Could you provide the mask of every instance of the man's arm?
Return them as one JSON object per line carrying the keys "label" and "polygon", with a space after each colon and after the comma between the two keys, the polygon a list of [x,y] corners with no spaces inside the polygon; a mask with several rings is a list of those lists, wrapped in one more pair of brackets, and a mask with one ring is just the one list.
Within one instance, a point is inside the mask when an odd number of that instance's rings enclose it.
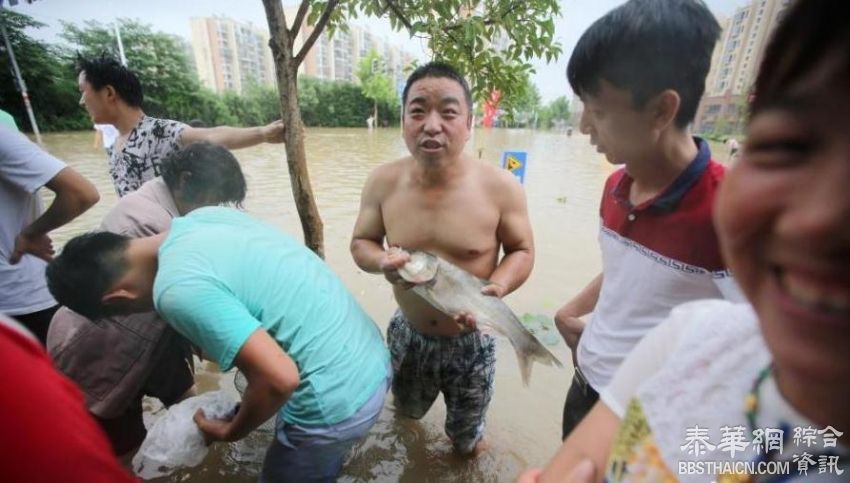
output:
{"label": "man's arm", "polygon": [[[577,468],[581,465],[583,474],[593,474],[593,481],[600,482],[604,481],[605,469],[619,428],[620,420],[617,415],[602,402],[597,402],[590,412],[570,435],[553,458],[546,466],[541,474],[533,473],[522,478],[524,482],[532,481],[538,483],[565,483],[575,481]],[[593,472],[588,467],[588,459],[593,465]],[[578,481],[585,481],[586,476]]]}
{"label": "man's arm", "polygon": [[196,413],[194,419],[208,441],[235,441],[241,439],[275,414],[291,396],[301,381],[296,364],[264,329],[260,328],[251,335],[236,355],[235,364],[244,374],[248,382],[239,410],[230,421],[207,419],[201,409]]}
{"label": "man's arm", "polygon": [[365,271],[371,273],[383,273],[389,282],[396,284],[405,284],[404,280],[398,275],[397,270],[409,260],[409,254],[399,250],[384,250],[383,243],[386,233],[381,210],[381,204],[387,189],[387,184],[391,182],[379,168],[371,174],[362,191],[360,210],[355,225],[350,246],[350,250],[356,264]]}
{"label": "man's arm", "polygon": [[298,370],[294,362],[260,324],[243,303],[216,278],[199,275],[187,265],[173,261],[162,264],[156,278],[163,288],[154,297],[157,312],[175,329],[210,355],[226,371],[235,365],[243,372],[248,381],[241,408],[231,420],[209,420],[201,413],[196,413],[195,419],[208,441],[224,440],[231,441],[241,438],[273,415],[291,395],[300,382]]}
{"label": "man's arm", "polygon": [[65,167],[44,185],[56,194],[55,199],[47,210],[38,218],[22,230],[16,239],[14,250],[8,261],[12,264],[18,263],[22,256],[28,253],[48,261],[52,258],[53,253],[52,242],[48,235],[49,232],[69,222],[87,210],[100,200],[99,193],[93,184],[70,167]]}
{"label": "man's arm", "polygon": [[600,272],[590,283],[568,302],[561,307],[556,313],[554,318],[555,324],[568,346],[572,350],[575,363],[575,355],[578,342],[586,324],[581,318],[593,311],[600,295],[603,277]]}
{"label": "man's arm", "polygon": [[498,174],[505,182],[499,191],[500,207],[500,219],[496,235],[503,248],[505,255],[489,278],[494,283],[481,289],[483,293],[500,297],[507,295],[523,284],[530,274],[534,263],[534,247],[532,230],[529,219],[525,194],[519,182],[511,175],[500,170]]}
{"label": "man's arm", "polygon": [[229,149],[236,149],[253,146],[264,142],[273,143],[280,143],[284,141],[284,125],[282,120],[277,120],[267,125],[247,128],[240,128],[224,126],[209,128],[197,128],[187,127],[181,132],[180,141],[183,146],[199,141],[206,141],[224,146]]}

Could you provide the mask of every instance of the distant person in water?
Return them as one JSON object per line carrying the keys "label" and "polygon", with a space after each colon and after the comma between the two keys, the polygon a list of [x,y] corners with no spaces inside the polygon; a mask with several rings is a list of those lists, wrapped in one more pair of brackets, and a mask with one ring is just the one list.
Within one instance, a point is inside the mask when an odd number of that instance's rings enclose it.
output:
{"label": "distant person in water", "polygon": [[740,146],[737,140],[733,137],[729,137],[726,142],[729,149],[729,159],[730,161],[734,160],[739,151]]}
{"label": "distant person in water", "polygon": [[142,109],[143,92],[141,83],[137,75],[115,59],[107,56],[89,59],[83,58],[78,59],[80,105],[85,107],[95,123],[113,124],[119,133],[110,156],[110,172],[117,194],[123,196],[138,189],[145,182],[160,175],[160,162],[171,153],[193,142],[204,140],[232,149],[242,148],[265,142],[283,142],[284,125],[280,119],[265,126],[246,128],[222,126],[211,128],[194,128],[177,121],[148,117]]}

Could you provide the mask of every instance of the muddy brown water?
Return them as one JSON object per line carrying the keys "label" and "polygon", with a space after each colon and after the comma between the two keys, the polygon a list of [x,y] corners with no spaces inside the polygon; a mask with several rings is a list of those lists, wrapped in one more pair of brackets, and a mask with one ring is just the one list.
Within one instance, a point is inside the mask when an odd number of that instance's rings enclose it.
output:
{"label": "muddy brown water", "polygon": [[[455,456],[442,429],[446,410],[440,398],[420,422],[395,418],[390,395],[382,415],[364,442],[355,447],[345,466],[339,481],[470,482],[513,481],[523,469],[544,464],[559,446],[562,406],[572,371],[535,365],[530,386],[523,388],[515,356],[508,340],[498,340],[495,393],[488,413],[486,437],[491,449],[474,461]],[[589,144],[586,136],[525,130],[477,129],[466,149],[484,162],[498,164],[503,150],[528,151],[525,185],[536,247],[536,265],[529,280],[506,300],[517,314],[553,314],[564,301],[583,287],[600,269],[600,254],[596,243],[599,199],[604,180],[613,168]],[[383,331],[395,307],[390,286],[380,277],[359,271],[347,250],[359,205],[360,190],[369,172],[381,163],[407,154],[399,129],[308,129],[306,136],[308,164],[317,201],[325,226],[326,259]],[[264,145],[235,151],[249,183],[245,211],[298,237],[302,235],[291,193],[283,148],[279,145]],[[95,228],[117,199],[108,174],[105,152],[92,147],[93,132],[45,134],[45,148],[95,182],[101,193],[101,202],[83,216],[52,234],[57,248],[76,234]],[[176,473],[159,481],[184,482],[255,482],[271,433],[258,431],[239,443],[215,444],[201,466]],[[200,364],[196,380],[201,392],[221,388],[234,393],[231,374],[220,374],[212,363]],[[146,422],[151,423],[163,410],[152,400],[146,402]],[[569,353],[562,343],[554,350],[569,368]]]}

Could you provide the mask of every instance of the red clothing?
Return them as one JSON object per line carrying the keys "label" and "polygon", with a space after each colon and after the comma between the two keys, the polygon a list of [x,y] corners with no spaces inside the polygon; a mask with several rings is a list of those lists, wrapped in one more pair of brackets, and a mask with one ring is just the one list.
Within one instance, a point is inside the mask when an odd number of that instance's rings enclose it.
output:
{"label": "red clothing", "polygon": [[36,341],[14,328],[17,325],[0,315],[0,418],[0,481],[17,482],[56,482],[79,483],[132,482],[137,481],[118,463],[104,435],[86,411],[81,394],[72,383],[53,368],[45,351]]}

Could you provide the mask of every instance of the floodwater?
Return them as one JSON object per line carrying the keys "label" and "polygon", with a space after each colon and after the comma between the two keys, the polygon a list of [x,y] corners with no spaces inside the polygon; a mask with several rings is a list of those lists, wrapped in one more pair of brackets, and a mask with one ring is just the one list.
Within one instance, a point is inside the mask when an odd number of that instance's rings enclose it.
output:
{"label": "floodwater", "polygon": [[[559,446],[562,406],[572,373],[569,352],[563,344],[555,349],[566,367],[559,369],[535,365],[530,387],[522,387],[517,361],[508,340],[498,340],[495,393],[488,413],[486,438],[491,448],[476,460],[456,457],[442,429],[446,410],[440,397],[422,421],[395,418],[390,395],[382,415],[366,440],[355,449],[345,466],[340,481],[469,482],[513,481],[524,468],[545,464]],[[536,264],[529,280],[505,300],[519,316],[526,313],[551,315],[600,271],[600,254],[596,243],[599,199],[604,180],[613,169],[580,133],[568,138],[565,133],[478,128],[466,149],[484,162],[497,164],[504,150],[528,151],[525,185],[536,248]],[[361,272],[352,260],[347,247],[358,210],[361,187],[370,171],[381,163],[407,154],[399,129],[307,129],[306,137],[309,172],[325,228],[326,259],[383,331],[395,307],[390,286],[381,276]],[[283,145],[264,145],[235,151],[249,183],[245,211],[300,238],[301,228],[293,202]],[[93,132],[45,134],[45,148],[95,182],[101,193],[101,202],[78,219],[52,234],[57,248],[76,234],[95,228],[116,200],[103,150],[93,148]],[[201,466],[176,473],[161,481],[184,482],[255,482],[270,434],[259,431],[237,444],[216,443]],[[218,373],[213,364],[200,364],[197,380],[201,392],[220,388],[233,392],[232,375]],[[162,410],[149,400],[145,419],[151,423]]]}

